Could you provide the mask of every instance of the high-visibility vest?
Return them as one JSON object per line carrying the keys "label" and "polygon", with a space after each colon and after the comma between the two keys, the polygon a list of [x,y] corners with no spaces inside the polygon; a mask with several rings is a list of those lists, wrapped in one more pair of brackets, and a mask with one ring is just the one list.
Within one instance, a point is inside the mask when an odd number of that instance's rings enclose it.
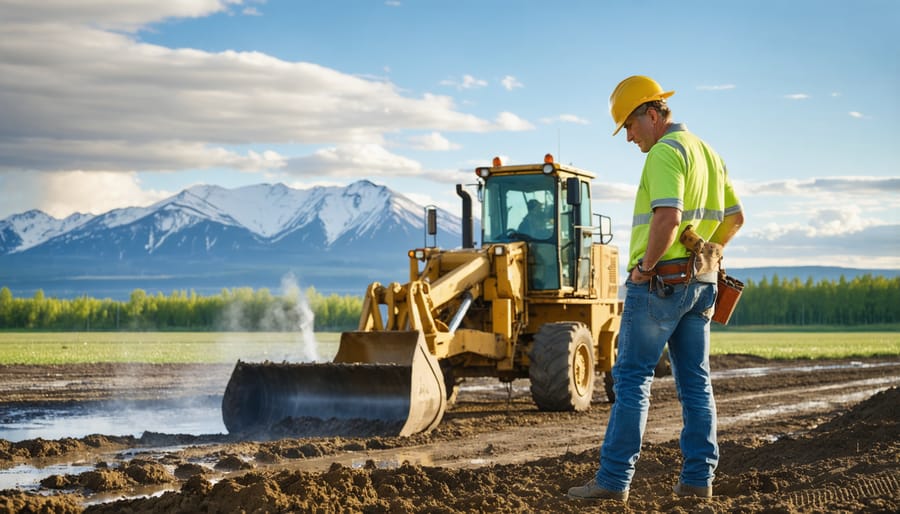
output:
{"label": "high-visibility vest", "polygon": [[[648,245],[650,224],[654,207],[673,207],[682,210],[682,219],[678,234],[690,223],[702,238],[709,240],[725,216],[742,211],[741,203],[732,186],[723,160],[711,147],[689,131],[684,124],[673,124],[666,133],[648,152],[636,196],[633,216],[628,269],[632,268],[644,254]],[[678,240],[673,243],[659,260],[663,261],[688,257],[688,251]]]}

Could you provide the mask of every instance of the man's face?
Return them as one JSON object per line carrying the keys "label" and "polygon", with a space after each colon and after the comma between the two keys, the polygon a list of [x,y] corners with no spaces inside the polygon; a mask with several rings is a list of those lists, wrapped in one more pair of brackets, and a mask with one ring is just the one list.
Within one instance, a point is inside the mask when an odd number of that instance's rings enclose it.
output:
{"label": "man's face", "polygon": [[655,121],[659,114],[654,109],[637,109],[640,111],[645,110],[641,113],[637,112],[630,115],[626,120],[623,126],[626,130],[627,137],[627,141],[636,143],[643,153],[647,153],[653,145],[657,142],[657,138],[655,134]]}

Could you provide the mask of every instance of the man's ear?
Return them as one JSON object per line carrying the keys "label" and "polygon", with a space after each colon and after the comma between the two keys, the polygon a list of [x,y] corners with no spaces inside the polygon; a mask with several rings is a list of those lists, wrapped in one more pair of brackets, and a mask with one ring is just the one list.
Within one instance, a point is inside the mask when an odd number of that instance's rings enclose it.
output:
{"label": "man's ear", "polygon": [[646,113],[649,118],[651,122],[654,127],[656,125],[660,118],[660,114],[658,110],[652,107],[647,109]]}

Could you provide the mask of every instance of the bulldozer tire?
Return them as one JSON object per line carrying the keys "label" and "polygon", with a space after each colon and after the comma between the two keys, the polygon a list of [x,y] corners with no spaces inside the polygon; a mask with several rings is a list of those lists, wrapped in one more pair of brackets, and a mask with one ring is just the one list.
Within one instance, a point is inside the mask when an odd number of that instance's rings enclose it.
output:
{"label": "bulldozer tire", "polygon": [[550,323],[543,325],[535,336],[530,356],[531,364],[529,371],[532,397],[539,409],[547,411],[584,411],[590,407],[595,381],[593,349],[591,333],[583,323]]}
{"label": "bulldozer tire", "polygon": [[615,401],[614,379],[611,371],[609,371],[604,373],[604,387],[609,403],[614,403]]}
{"label": "bulldozer tire", "polygon": [[[604,372],[604,388],[609,403],[614,403],[616,398],[614,386],[614,378],[611,370]],[[617,359],[618,349],[618,333],[615,337],[613,344],[613,363]]]}

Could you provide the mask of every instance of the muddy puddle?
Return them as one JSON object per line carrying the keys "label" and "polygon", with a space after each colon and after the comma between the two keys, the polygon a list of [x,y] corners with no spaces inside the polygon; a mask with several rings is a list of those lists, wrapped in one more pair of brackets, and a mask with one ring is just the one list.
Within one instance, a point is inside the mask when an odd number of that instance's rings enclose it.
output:
{"label": "muddy puddle", "polygon": [[52,464],[45,466],[37,466],[29,464],[25,464],[17,465],[7,469],[0,469],[0,490],[15,488],[25,490],[37,490],[41,480],[52,475],[77,474],[85,472],[94,468],[93,464],[81,463],[62,463],[58,464]]}
{"label": "muddy puddle", "polygon": [[741,377],[758,377],[784,373],[813,373],[827,371],[846,369],[865,369],[894,366],[896,364],[891,362],[875,363],[866,363],[858,361],[854,361],[847,363],[840,363],[823,365],[819,364],[811,364],[807,366],[771,366],[738,368],[718,371],[713,370],[711,374],[712,379],[717,379]]}
{"label": "muddy puddle", "polygon": [[128,402],[84,402],[74,406],[69,404],[53,405],[34,405],[22,407],[0,407],[0,439],[16,442],[31,439],[59,439],[65,437],[79,438],[93,434],[140,437],[145,431],[172,434],[182,434],[197,435],[227,433],[221,415],[221,397],[214,396],[172,402],[160,401]]}

